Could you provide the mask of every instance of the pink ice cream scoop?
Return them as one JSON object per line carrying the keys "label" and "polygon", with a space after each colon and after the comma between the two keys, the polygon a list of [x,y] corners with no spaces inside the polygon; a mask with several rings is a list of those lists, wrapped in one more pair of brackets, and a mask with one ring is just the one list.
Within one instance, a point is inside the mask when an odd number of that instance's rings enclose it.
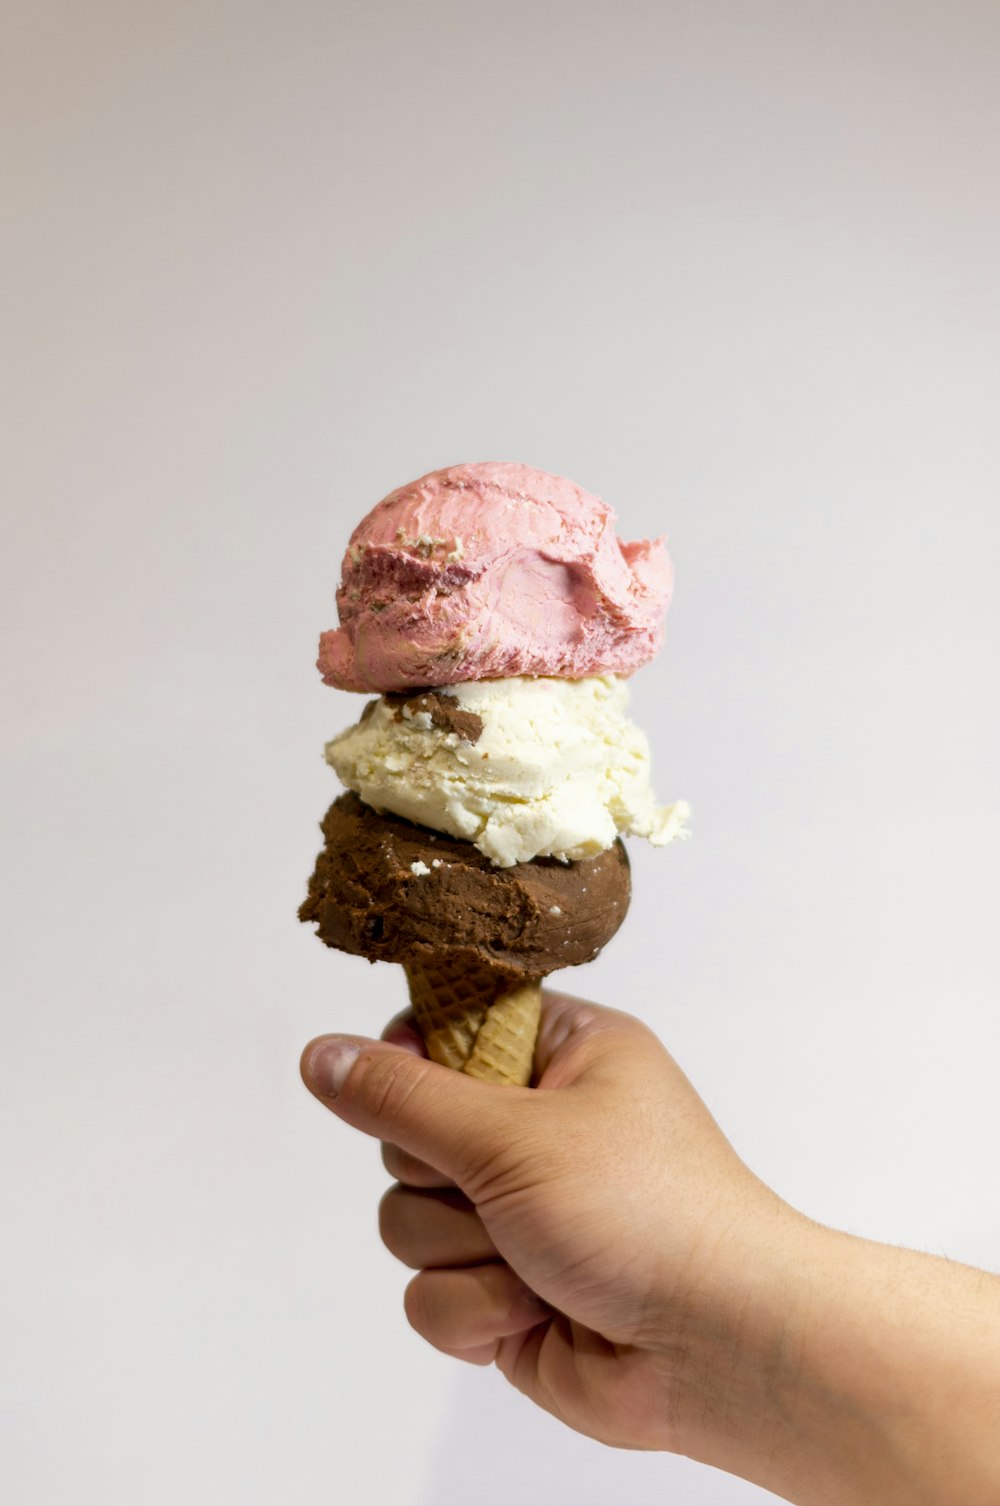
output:
{"label": "pink ice cream scoop", "polygon": [[518,463],[481,463],[438,470],[393,492],[375,507],[353,532],[343,564],[337,602],[341,626],[321,634],[318,666],[326,683],[349,691],[382,692],[520,675],[576,678],[603,673],[628,675],[650,659],[659,646],[672,585],[672,568],[663,540],[623,543],[615,537],[613,509],[567,480]]}

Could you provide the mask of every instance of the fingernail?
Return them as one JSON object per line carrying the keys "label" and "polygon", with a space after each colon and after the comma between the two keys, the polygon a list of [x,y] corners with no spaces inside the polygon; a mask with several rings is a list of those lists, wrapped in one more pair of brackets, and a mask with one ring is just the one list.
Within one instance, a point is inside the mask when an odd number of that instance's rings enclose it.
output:
{"label": "fingernail", "polygon": [[334,1098],[338,1096],[349,1073],[360,1052],[359,1044],[351,1040],[331,1039],[320,1043],[310,1055],[307,1071],[314,1091],[323,1097]]}

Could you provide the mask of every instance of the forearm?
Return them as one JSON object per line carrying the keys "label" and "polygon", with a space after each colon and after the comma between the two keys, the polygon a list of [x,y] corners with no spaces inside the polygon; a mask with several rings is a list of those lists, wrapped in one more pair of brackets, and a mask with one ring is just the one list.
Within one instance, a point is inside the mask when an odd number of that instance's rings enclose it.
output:
{"label": "forearm", "polygon": [[685,1452],[753,1480],[803,1506],[983,1506],[1000,1501],[1000,1278],[937,1258],[882,1246],[821,1228],[778,1205],[742,1242],[743,1250],[728,1269],[722,1301],[716,1291],[714,1315],[696,1317],[686,1343],[687,1360],[681,1373],[681,1446]]}

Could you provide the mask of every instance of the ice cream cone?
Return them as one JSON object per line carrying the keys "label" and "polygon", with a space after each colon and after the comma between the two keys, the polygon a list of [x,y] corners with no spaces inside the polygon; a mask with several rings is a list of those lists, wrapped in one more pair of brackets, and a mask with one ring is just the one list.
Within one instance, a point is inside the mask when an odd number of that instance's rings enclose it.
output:
{"label": "ice cream cone", "polygon": [[370,510],[354,530],[343,560],[337,596],[339,625],[321,634],[318,665],[328,685],[374,696],[357,721],[326,744],[326,757],[346,789],[323,819],[324,842],[299,913],[328,947],[405,967],[414,1011],[432,1059],[467,1074],[499,1083],[529,1083],[540,1019],[542,978],[594,959],[625,919],[630,893],[629,861],[617,834],[640,836],[659,846],[685,835],[686,804],[657,806],[650,781],[648,741],[627,715],[627,678],[658,649],[673,579],[664,539],[621,541],[609,504],[566,479],[514,462],[449,466],[396,489]]}
{"label": "ice cream cone", "polygon": [[523,1086],[530,1081],[541,1010],[541,982],[535,979],[511,988],[503,976],[487,968],[474,968],[445,956],[427,963],[408,962],[406,970],[414,1013],[432,1060],[486,1081]]}
{"label": "ice cream cone", "polygon": [[488,1009],[469,1058],[464,1067],[465,1073],[483,1080],[525,1087],[530,1081],[541,1016],[541,981],[531,981],[500,995]]}

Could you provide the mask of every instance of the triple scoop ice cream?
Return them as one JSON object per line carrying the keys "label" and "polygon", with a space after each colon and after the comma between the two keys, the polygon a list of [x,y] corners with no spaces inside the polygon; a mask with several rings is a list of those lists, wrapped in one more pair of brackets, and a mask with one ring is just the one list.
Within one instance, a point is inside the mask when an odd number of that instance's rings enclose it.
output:
{"label": "triple scoop ice cream", "polygon": [[430,1056],[495,1081],[527,1083],[540,1008],[540,981],[556,968],[592,959],[618,928],[630,899],[629,870],[620,834],[644,836],[659,846],[685,834],[686,805],[658,806],[652,794],[647,739],[628,717],[626,676],[651,658],[660,644],[673,576],[664,541],[625,543],[617,539],[611,507],[568,481],[521,465],[493,463],[450,467],[398,489],[372,510],[350,537],[337,596],[341,626],[321,635],[319,667],[327,684],[375,694],[356,724],[327,744],[326,757],[350,792],[335,801],[323,823],[325,841],[300,912],[332,947],[403,964]]}

